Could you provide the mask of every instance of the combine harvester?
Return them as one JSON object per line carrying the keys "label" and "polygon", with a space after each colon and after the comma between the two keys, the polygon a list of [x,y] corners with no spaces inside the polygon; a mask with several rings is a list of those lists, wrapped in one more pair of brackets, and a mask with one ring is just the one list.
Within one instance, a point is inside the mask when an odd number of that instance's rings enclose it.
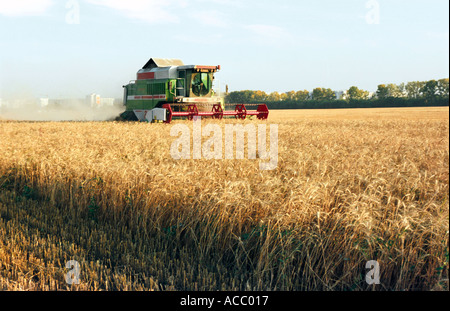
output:
{"label": "combine harvester", "polygon": [[[151,58],[137,73],[137,79],[124,86],[124,103],[127,109],[120,117],[126,120],[147,121],[151,122],[158,121],[169,123],[175,118],[185,118],[192,120],[195,116],[208,117],[219,119],[226,117],[234,117],[238,119],[244,119],[248,116],[255,116],[259,119],[264,120],[268,118],[269,110],[265,104],[259,104],[256,111],[248,111],[244,104],[229,104],[225,105],[223,99],[215,94],[212,87],[215,73],[220,70],[220,66],[184,65],[181,60],[173,59]],[[225,106],[234,106],[234,110],[225,110]]]}

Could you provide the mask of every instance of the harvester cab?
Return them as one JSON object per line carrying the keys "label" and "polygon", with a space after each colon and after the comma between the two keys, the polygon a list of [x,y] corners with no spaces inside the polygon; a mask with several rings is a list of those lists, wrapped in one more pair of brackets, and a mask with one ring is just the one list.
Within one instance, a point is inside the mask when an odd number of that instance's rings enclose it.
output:
{"label": "harvester cab", "polygon": [[191,65],[189,66],[181,66],[177,68],[178,74],[178,78],[176,82],[177,88],[177,101],[183,102],[184,97],[212,97],[215,95],[213,89],[214,73],[220,70],[220,66],[197,66]]}
{"label": "harvester cab", "polygon": [[235,106],[235,111],[225,111],[224,98],[214,92],[213,88],[214,74],[220,70],[220,66],[186,65],[180,60],[175,59],[151,58],[137,73],[137,79],[124,86],[124,103],[127,109],[120,117],[128,120],[151,121],[159,120],[169,123],[175,118],[187,118],[192,120],[196,116],[211,117],[220,119],[224,116],[234,116],[242,119],[250,115],[256,115],[260,119],[267,119],[269,109],[264,105],[259,105],[257,111],[247,111],[244,105],[240,104]]}

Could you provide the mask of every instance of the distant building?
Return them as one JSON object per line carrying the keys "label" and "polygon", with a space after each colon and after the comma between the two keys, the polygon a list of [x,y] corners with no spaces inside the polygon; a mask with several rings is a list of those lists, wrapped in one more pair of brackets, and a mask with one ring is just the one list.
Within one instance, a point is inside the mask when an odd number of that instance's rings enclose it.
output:
{"label": "distant building", "polygon": [[49,98],[40,98],[39,101],[39,106],[42,108],[47,107],[49,104]]}
{"label": "distant building", "polygon": [[98,107],[109,106],[113,106],[114,104],[115,99],[113,98],[100,98],[102,97],[98,94],[93,93],[91,94],[86,96],[86,104],[91,107]]}
{"label": "distant building", "polygon": [[335,91],[337,101],[338,100],[344,100],[348,98],[348,96],[347,91]]}
{"label": "distant building", "polygon": [[86,105],[90,106],[91,107],[98,107],[100,104],[100,95],[93,93],[91,94],[86,96]]}
{"label": "distant building", "polygon": [[115,99],[113,98],[100,98],[100,105],[103,106],[113,106],[114,104]]}

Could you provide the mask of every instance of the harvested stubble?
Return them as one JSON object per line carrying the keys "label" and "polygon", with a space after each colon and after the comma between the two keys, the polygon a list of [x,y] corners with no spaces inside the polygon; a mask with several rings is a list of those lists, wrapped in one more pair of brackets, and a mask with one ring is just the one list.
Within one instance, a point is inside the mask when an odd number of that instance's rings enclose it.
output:
{"label": "harvested stubble", "polygon": [[[305,116],[289,117],[290,112],[272,113],[269,123],[279,123],[279,158],[277,170],[260,172],[258,160],[173,160],[170,155],[170,125],[108,122],[98,123],[59,122],[36,123],[0,122],[0,216],[0,289],[142,290],[448,290],[449,167],[448,162],[449,125],[448,116],[428,120],[411,116],[376,118],[363,109],[359,118],[329,117],[309,119]],[[80,284],[69,286],[64,281],[67,260],[78,260],[81,265]],[[367,285],[365,263],[376,259],[380,265],[380,285]],[[393,109],[392,114],[404,112]],[[220,123],[240,122],[227,120]]]}

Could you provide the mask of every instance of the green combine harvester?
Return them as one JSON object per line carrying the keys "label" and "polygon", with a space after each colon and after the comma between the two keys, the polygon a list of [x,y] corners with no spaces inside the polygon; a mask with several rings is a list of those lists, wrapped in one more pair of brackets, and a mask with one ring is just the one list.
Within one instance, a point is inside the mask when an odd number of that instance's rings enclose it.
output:
{"label": "green combine harvester", "polygon": [[[176,118],[186,118],[191,120],[197,116],[221,119],[225,116],[233,116],[239,119],[244,119],[248,116],[255,116],[259,119],[267,119],[269,112],[266,105],[261,104],[256,111],[247,111],[244,104],[236,104],[224,105],[224,99],[213,91],[214,74],[220,70],[220,66],[184,65],[181,60],[175,59],[151,58],[137,73],[137,79],[124,86],[124,103],[127,110],[119,117],[124,120],[137,121],[161,121],[169,123]],[[224,106],[234,106],[234,110],[226,110]]]}

